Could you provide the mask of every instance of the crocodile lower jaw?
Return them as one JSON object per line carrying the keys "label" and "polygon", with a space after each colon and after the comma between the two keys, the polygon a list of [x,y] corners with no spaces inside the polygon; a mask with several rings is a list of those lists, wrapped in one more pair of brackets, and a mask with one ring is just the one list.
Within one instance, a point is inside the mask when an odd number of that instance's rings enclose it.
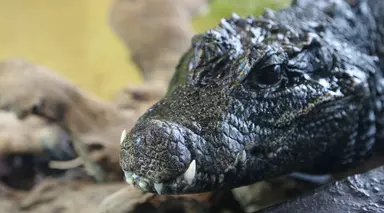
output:
{"label": "crocodile lower jaw", "polygon": [[[159,194],[162,194],[164,187],[165,183],[157,183],[152,181],[145,177],[141,176],[129,171],[124,171],[125,179],[128,184],[136,186],[141,189],[141,190],[146,192],[151,191],[155,191]],[[175,182],[170,184],[176,184],[185,181],[190,185],[191,185],[196,175],[196,162],[194,159],[190,164],[188,168],[183,174],[178,177],[177,177]]]}

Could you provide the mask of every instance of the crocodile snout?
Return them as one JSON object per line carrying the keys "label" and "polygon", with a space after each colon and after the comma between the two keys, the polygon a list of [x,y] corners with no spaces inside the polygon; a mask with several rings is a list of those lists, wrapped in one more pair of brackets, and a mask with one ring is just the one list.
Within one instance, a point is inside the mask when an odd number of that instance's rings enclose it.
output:
{"label": "crocodile snout", "polygon": [[135,171],[136,175],[144,176],[156,182],[163,182],[174,178],[182,174],[188,167],[191,161],[191,154],[186,145],[182,127],[175,124],[153,119],[151,119],[140,125],[134,127],[122,145],[122,155],[127,155],[122,159],[126,159],[122,163],[122,167],[124,171]]}

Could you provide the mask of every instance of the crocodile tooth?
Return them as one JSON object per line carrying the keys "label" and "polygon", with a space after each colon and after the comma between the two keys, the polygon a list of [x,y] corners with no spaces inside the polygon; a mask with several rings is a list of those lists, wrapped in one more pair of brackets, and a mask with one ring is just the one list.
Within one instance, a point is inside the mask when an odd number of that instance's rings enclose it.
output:
{"label": "crocodile tooth", "polygon": [[195,178],[196,172],[196,163],[194,159],[190,164],[188,168],[184,174],[184,179],[189,183],[187,184],[191,184],[194,178]]}
{"label": "crocodile tooth", "polygon": [[133,185],[134,181],[133,178],[126,178],[126,182],[130,185]]}
{"label": "crocodile tooth", "polygon": [[148,183],[146,181],[142,180],[140,180],[138,184],[140,188],[144,191],[148,191]]}
{"label": "crocodile tooth", "polygon": [[126,130],[123,130],[121,136],[120,140],[120,144],[122,144],[127,134]]}
{"label": "crocodile tooth", "polygon": [[246,151],[244,150],[242,151],[237,154],[236,161],[239,162],[244,163],[246,160]]}
{"label": "crocodile tooth", "polygon": [[163,183],[154,183],[154,187],[156,191],[160,196],[163,188]]}
{"label": "crocodile tooth", "polygon": [[134,172],[130,172],[124,171],[124,174],[126,178],[130,177],[128,178],[132,177],[133,173]]}
{"label": "crocodile tooth", "polygon": [[224,179],[224,175],[222,173],[220,176],[219,174],[218,182],[219,184],[223,183]]}
{"label": "crocodile tooth", "polygon": [[126,182],[131,185],[132,185],[134,181],[133,174],[132,172],[124,172]]}

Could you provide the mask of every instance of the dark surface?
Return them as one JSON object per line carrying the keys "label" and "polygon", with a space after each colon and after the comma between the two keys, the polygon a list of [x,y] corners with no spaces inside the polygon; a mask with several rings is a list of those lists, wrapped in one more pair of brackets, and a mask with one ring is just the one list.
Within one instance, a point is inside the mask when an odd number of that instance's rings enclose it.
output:
{"label": "dark surface", "polygon": [[[384,25],[383,17],[384,1],[380,0],[336,1],[318,1],[312,5],[306,1],[296,1],[300,5],[278,11],[267,10],[261,17],[240,18],[235,15],[231,18],[225,19],[214,29],[194,37],[190,51],[182,58],[171,83],[167,95],[144,114],[121,144],[121,165],[127,180],[143,190],[164,193],[184,193],[210,191],[219,187],[232,188],[293,172],[303,172],[320,174],[343,170],[356,165],[370,157],[374,148],[382,138],[383,117],[383,84],[382,80]],[[183,175],[192,162],[196,162],[196,173],[189,182]]]}
{"label": "dark surface", "polygon": [[384,167],[380,167],[363,174],[354,175],[342,180],[321,188],[312,193],[305,195],[293,200],[285,202],[257,212],[258,213],[284,213],[288,212],[303,213],[339,213],[343,212],[354,213],[379,213],[384,212]]}

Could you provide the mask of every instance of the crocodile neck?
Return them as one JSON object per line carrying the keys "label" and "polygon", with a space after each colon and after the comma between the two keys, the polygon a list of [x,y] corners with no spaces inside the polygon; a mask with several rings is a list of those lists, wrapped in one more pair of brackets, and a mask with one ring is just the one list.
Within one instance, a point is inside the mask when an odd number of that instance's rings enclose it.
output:
{"label": "crocodile neck", "polygon": [[[316,7],[324,12],[332,18],[333,27],[332,29],[334,34],[339,37],[338,40],[346,42],[363,53],[377,57],[382,73],[378,72],[372,75],[369,81],[371,92],[377,94],[372,96],[375,100],[372,100],[375,104],[376,123],[377,133],[375,146],[380,147],[384,147],[384,84],[383,74],[384,70],[384,22],[382,14],[384,10],[384,5],[381,0],[321,0],[322,3],[318,3],[312,4],[311,1],[305,0],[297,0],[293,3],[297,6],[304,8],[310,4]],[[373,149],[376,150],[383,150],[383,148]]]}
{"label": "crocodile neck", "polygon": [[293,5],[302,8],[315,7],[326,13],[328,15],[333,18],[334,27],[335,34],[348,43],[355,46],[365,53],[378,56],[379,58],[381,67],[384,68],[384,21],[382,17],[382,11],[384,11],[384,4],[379,0],[321,0],[316,2],[308,0],[294,0]]}
{"label": "crocodile neck", "polygon": [[381,63],[382,70],[384,70],[384,21],[382,15],[382,14],[384,10],[384,4],[380,1],[382,0],[368,0],[368,7],[370,8],[372,15],[375,20],[376,25],[374,26],[376,27],[375,31],[372,35],[375,46],[374,47],[375,53],[379,56]]}
{"label": "crocodile neck", "polygon": [[361,31],[362,33],[365,27],[366,30],[365,37],[360,39],[366,39],[370,44],[367,49],[369,54],[374,55],[378,57],[381,73],[378,72],[376,76],[371,80],[372,82],[371,90],[376,92],[375,108],[376,118],[376,125],[377,131],[375,149],[374,147],[373,151],[375,155],[382,155],[382,151],[384,150],[384,77],[383,79],[384,71],[384,20],[382,14],[384,10],[384,5],[382,0],[361,0],[357,1],[357,6],[356,8],[360,24],[363,27]]}

